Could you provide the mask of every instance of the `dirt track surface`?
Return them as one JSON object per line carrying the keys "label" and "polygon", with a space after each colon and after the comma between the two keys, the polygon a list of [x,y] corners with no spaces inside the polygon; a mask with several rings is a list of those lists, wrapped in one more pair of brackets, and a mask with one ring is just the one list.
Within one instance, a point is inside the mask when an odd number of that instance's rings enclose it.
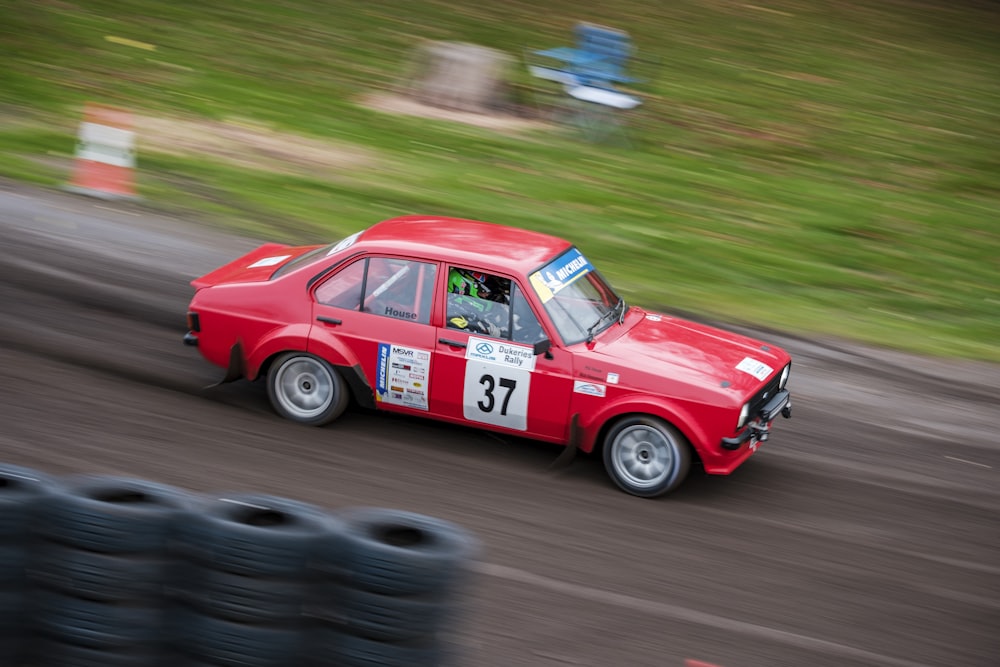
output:
{"label": "dirt track surface", "polygon": [[122,204],[117,205],[0,182],[0,460],[60,474],[86,472],[131,475],[201,491],[261,491],[309,501],[330,509],[366,504],[405,509],[456,521],[482,541],[465,615],[457,629],[463,667],[681,666],[690,658],[726,667],[995,666],[1000,662],[1000,451],[996,436],[1000,405],[1000,367],[937,361],[763,334],[792,352],[794,419],[779,422],[773,439],[731,478],[694,475],[675,495],[651,502],[615,490],[596,460],[579,459],[560,473],[546,471],[559,449],[429,422],[353,411],[326,429],[297,427],[273,415],[261,386],[242,383],[204,390],[221,375],[181,342],[190,279],[258,244]]}

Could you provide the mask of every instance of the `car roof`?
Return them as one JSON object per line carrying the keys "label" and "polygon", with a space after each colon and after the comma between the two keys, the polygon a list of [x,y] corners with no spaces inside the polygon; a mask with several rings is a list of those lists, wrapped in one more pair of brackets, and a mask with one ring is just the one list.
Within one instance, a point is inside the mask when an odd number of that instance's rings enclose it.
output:
{"label": "car roof", "polygon": [[526,275],[573,245],[567,241],[547,234],[488,222],[448,217],[417,216],[413,215],[394,218],[377,223],[361,233],[355,246],[377,251],[410,254],[500,272],[517,272]]}

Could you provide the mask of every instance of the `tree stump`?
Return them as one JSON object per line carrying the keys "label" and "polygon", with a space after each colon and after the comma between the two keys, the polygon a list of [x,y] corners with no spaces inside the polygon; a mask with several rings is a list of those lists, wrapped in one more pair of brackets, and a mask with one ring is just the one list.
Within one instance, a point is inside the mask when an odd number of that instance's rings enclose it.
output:
{"label": "tree stump", "polygon": [[505,94],[505,73],[510,60],[507,54],[497,50],[468,43],[452,42],[429,42],[419,48],[414,60],[407,93],[424,104],[461,111],[486,113],[501,105]]}

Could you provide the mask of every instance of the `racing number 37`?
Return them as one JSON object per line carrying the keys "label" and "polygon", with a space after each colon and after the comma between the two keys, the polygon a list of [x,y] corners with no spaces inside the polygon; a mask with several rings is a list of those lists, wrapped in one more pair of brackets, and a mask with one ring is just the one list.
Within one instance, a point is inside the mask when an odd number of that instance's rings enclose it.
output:
{"label": "racing number 37", "polygon": [[483,374],[479,380],[480,384],[485,385],[485,396],[483,400],[478,401],[477,406],[484,412],[489,412],[493,411],[495,404],[494,390],[497,384],[507,391],[503,396],[500,414],[504,417],[507,413],[508,405],[511,395],[517,384],[516,380],[504,377],[494,378],[494,376],[489,374]]}
{"label": "racing number 37", "polygon": [[527,430],[527,413],[530,382],[530,372],[525,370],[502,365],[469,360],[466,365],[463,395],[463,416],[470,421],[492,424],[518,430]]}

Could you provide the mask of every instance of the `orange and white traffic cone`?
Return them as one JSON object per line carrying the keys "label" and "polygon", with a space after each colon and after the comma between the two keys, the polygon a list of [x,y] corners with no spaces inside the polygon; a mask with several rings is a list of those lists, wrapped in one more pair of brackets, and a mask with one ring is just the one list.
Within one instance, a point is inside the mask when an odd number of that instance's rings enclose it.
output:
{"label": "orange and white traffic cone", "polygon": [[136,198],[134,175],[136,160],[132,114],[127,111],[99,104],[87,103],[84,118],[79,129],[74,172],[71,181],[65,188],[70,191],[106,199]]}

